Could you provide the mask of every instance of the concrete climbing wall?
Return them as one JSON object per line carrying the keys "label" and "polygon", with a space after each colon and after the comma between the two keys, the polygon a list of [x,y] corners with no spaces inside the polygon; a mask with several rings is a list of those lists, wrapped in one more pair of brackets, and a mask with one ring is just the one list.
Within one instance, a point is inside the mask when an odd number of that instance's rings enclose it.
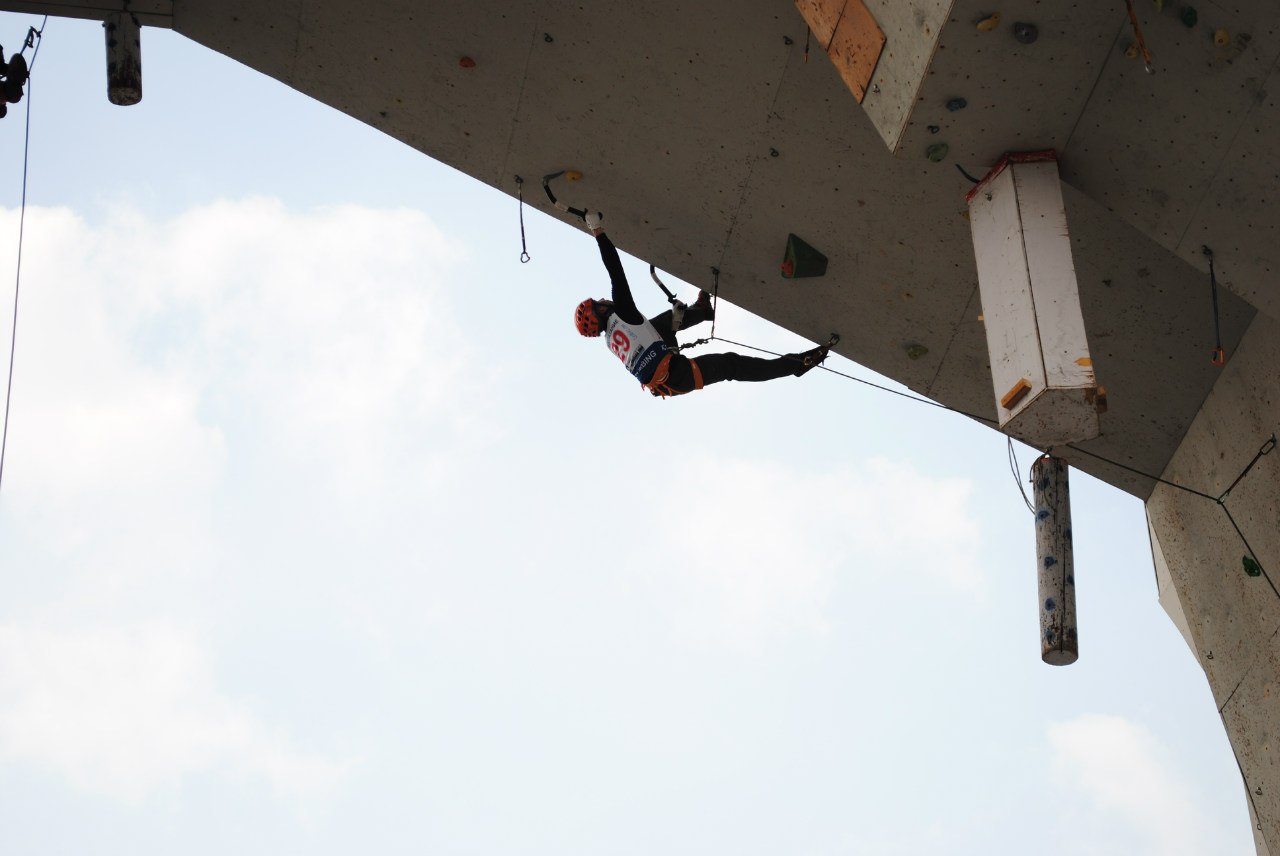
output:
{"label": "concrete climbing wall", "polygon": [[[1213,247],[1225,284],[1263,311],[1280,318],[1280,298],[1270,284],[1280,268],[1280,222],[1261,215],[1280,192],[1280,177],[1273,144],[1280,129],[1276,68],[1280,53],[1280,3],[1164,4],[1161,10],[1146,2],[1137,4],[1145,41],[1152,55],[1154,74],[1145,73],[1141,59],[1126,55],[1134,40],[1132,28],[1123,23],[1107,53],[1091,96],[1063,150],[1063,177],[1190,263],[1205,271],[1201,246]],[[1196,11],[1194,18],[1183,16],[1188,6]]]}
{"label": "concrete climbing wall", "polygon": [[866,4],[887,40],[872,78],[872,87],[861,104],[890,151],[896,151],[916,103],[919,89],[928,72],[941,33],[952,7],[952,0],[867,0]]}
{"label": "concrete climbing wall", "polygon": [[[1280,843],[1280,591],[1280,452],[1263,455],[1224,501],[1226,511],[1217,502],[1168,485],[1159,485],[1147,501],[1147,514],[1158,551],[1166,561],[1188,640],[1204,669],[1243,774],[1262,854]],[[1254,321],[1162,477],[1215,498],[1228,489],[1280,425],[1280,323],[1260,313]],[[1245,569],[1246,541],[1263,570],[1259,576],[1250,576]],[[1176,608],[1169,610],[1176,623],[1180,616]]]}

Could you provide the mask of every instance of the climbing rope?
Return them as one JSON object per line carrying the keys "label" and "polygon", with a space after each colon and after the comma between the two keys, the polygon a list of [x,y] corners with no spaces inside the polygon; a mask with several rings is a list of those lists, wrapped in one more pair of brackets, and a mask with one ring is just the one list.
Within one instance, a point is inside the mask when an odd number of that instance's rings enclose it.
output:
{"label": "climbing rope", "polygon": [[[1216,496],[1151,474],[1070,443],[1066,447],[1089,456],[1101,462],[1153,481],[1211,501],[1221,507],[1247,552],[1242,562],[1246,575],[1263,576],[1279,599],[1280,592],[1253,550],[1225,502],[1231,492],[1257,464],[1260,459],[1276,447],[1277,439],[1274,433],[1259,449],[1253,458],[1226,490]],[[964,411],[926,398],[902,392],[819,364],[820,369],[881,391],[890,393],[918,403],[929,405],[992,425],[997,424],[995,420]],[[712,334],[711,340],[780,357],[788,356]],[[1025,502],[1031,507],[1021,483],[1010,437],[1008,443],[1014,475]],[[1052,449],[1038,451],[1045,455],[1051,454]]]}
{"label": "climbing rope", "polygon": [[48,16],[46,14],[39,29],[33,27],[29,29],[22,52],[31,47],[33,51],[31,59],[27,66],[27,87],[21,198],[18,241],[15,271],[15,280],[11,340],[2,434],[0,438],[0,487],[3,483],[4,464],[7,450],[7,440],[16,349],[16,337],[21,277],[22,252],[24,242],[29,154],[30,126],[33,86],[32,75]]}
{"label": "climbing rope", "polygon": [[1216,496],[1141,471],[1072,444],[1067,444],[1068,448],[1081,452],[1103,462],[1170,487],[1213,502],[1222,508],[1245,548],[1247,553],[1242,562],[1245,572],[1251,576],[1264,576],[1274,592],[1280,598],[1280,591],[1265,570],[1227,506],[1226,502],[1231,492],[1255,466],[1262,457],[1270,453],[1276,447],[1277,439],[1274,433],[1263,443],[1253,458],[1226,490]]}
{"label": "climbing rope", "polygon": [[516,175],[515,179],[517,186],[517,192],[519,212],[519,220],[522,251],[521,250],[520,260],[522,264],[527,263],[531,260],[531,256],[527,251],[527,247],[525,227],[523,218],[524,202],[522,193],[523,179],[520,175]]}
{"label": "climbing rope", "polygon": [[1023,500],[1029,512],[1035,515],[1035,509],[1027,495],[1020,476],[1020,468],[1017,459],[1012,436],[1006,435],[1007,439],[1007,448],[1010,468]]}
{"label": "climbing rope", "polygon": [[[817,368],[827,372],[859,383],[881,391],[905,398],[911,401],[932,406],[993,425],[997,424],[995,420],[974,414],[919,396],[914,395],[890,388],[859,377],[842,372],[820,363]],[[744,348],[776,357],[793,358],[792,355],[779,353],[755,346],[735,341],[719,336],[712,335],[708,341],[719,341],[732,346]]]}
{"label": "climbing rope", "polygon": [[1152,58],[1147,46],[1133,6],[1132,0],[1126,0],[1126,4],[1129,18],[1135,34],[1135,44],[1143,59],[1145,69],[1148,74],[1154,74],[1154,69],[1152,63]]}
{"label": "climbing rope", "polygon": [[718,301],[718,294],[720,278],[720,272],[719,268],[713,266],[711,269],[713,276],[712,307],[712,323],[710,335],[713,339],[715,336],[716,312]]}
{"label": "climbing rope", "polygon": [[1211,358],[1211,364],[1220,368],[1225,365],[1225,356],[1221,341],[1218,295],[1213,253],[1209,247],[1203,245],[1202,252],[1208,259],[1210,278],[1215,337],[1215,346]]}

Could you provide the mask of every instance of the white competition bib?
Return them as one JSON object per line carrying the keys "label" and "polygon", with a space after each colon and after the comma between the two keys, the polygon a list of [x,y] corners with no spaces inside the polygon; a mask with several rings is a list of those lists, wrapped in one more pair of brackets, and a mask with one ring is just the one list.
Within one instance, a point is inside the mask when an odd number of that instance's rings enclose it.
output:
{"label": "white competition bib", "polygon": [[615,312],[610,317],[605,328],[605,340],[609,348],[623,363],[627,370],[643,384],[652,378],[659,362],[668,349],[655,327],[647,321],[637,326],[622,321]]}

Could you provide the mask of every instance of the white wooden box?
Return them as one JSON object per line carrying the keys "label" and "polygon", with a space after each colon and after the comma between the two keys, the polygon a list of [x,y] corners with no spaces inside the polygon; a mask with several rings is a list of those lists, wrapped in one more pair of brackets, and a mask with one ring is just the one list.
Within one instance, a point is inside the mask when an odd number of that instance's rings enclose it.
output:
{"label": "white wooden box", "polygon": [[1000,430],[1041,449],[1098,436],[1100,396],[1090,357],[1071,252],[1056,156],[1051,152],[1008,154],[967,196],[983,312]]}

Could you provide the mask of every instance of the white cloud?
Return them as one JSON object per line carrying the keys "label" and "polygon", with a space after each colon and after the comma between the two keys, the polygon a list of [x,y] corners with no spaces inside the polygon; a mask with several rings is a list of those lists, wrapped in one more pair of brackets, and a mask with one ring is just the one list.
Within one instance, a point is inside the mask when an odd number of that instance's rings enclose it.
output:
{"label": "white cloud", "polygon": [[[80,543],[98,542],[96,563],[126,567],[137,544],[161,563],[179,567],[211,551],[204,528],[211,498],[227,478],[228,446],[271,456],[270,475],[283,482],[300,470],[316,475],[339,500],[349,496],[357,508],[390,472],[409,482],[428,483],[448,477],[456,464],[429,440],[442,432],[473,446],[491,436],[483,399],[471,391],[485,388],[470,360],[473,347],[458,329],[444,284],[462,255],[421,212],[342,206],[296,214],[273,200],[251,199],[205,205],[168,222],[154,222],[123,208],[95,226],[65,209],[29,208],[12,419],[5,476],[6,503],[24,531],[37,532],[56,516],[58,536],[44,539],[48,549],[72,555]],[[99,511],[106,505],[131,511],[125,531],[103,532]],[[16,211],[0,212],[0,233],[16,230]],[[0,247],[0,269],[9,266],[12,247]],[[240,468],[244,472],[268,481],[268,473]]]}
{"label": "white cloud", "polygon": [[132,804],[198,773],[219,773],[263,779],[283,798],[302,799],[326,794],[340,783],[344,764],[294,747],[256,718],[247,706],[223,695],[216,686],[209,659],[191,635],[165,622],[121,627],[102,626],[60,631],[30,624],[0,624],[0,756],[54,770],[79,789]]}
{"label": "white cloud", "polygon": [[916,585],[937,586],[942,592],[980,598],[984,579],[976,556],[980,540],[976,521],[968,510],[971,486],[963,480],[929,478],[907,465],[878,460],[817,475],[799,472],[774,462],[704,459],[682,466],[670,495],[693,498],[683,504],[664,547],[680,558],[681,574],[673,580],[689,618],[707,632],[738,644],[752,645],[764,639],[796,631],[824,633],[826,605],[840,573],[850,574],[861,588],[908,573]]}
{"label": "white cloud", "polygon": [[[0,607],[0,756],[53,769],[82,789],[133,801],[174,786],[189,776],[216,773],[260,779],[287,796],[305,797],[338,781],[341,764],[295,747],[293,736],[269,727],[253,705],[222,693],[213,675],[222,652],[204,652],[197,630],[242,615],[250,628],[272,598],[296,588],[295,572],[314,573],[340,525],[373,542],[362,522],[399,507],[397,489],[445,494],[459,453],[485,441],[483,404],[462,379],[473,347],[462,339],[444,285],[460,255],[421,212],[340,207],[297,214],[268,199],[209,204],[165,223],[122,209],[95,225],[64,209],[29,208],[12,416],[3,495],[6,571],[14,584]],[[0,212],[0,233],[16,231],[16,211]],[[0,270],[12,264],[11,246],[2,245]]]}
{"label": "white cloud", "polygon": [[1140,725],[1118,716],[1092,714],[1048,726],[1055,773],[1087,797],[1095,808],[1127,824],[1146,846],[1142,852],[1164,856],[1196,856],[1217,851],[1218,837],[1201,811],[1194,787],[1175,766],[1172,751]]}

